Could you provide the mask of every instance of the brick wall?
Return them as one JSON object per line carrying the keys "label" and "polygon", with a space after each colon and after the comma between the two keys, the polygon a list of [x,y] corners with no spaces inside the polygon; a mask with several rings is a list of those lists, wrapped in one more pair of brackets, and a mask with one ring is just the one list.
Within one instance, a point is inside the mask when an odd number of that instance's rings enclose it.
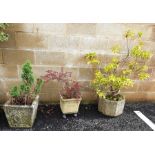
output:
{"label": "brick wall", "polygon": [[[62,65],[66,71],[73,71],[73,78],[81,82],[82,84],[87,85],[93,76],[93,70],[91,66],[87,65],[83,58],[85,54],[89,52],[94,51],[102,56],[105,63],[107,63],[109,59],[112,55],[110,49],[113,44],[118,43],[124,44],[122,36],[123,32],[129,29],[136,31],[141,31],[144,33],[144,37],[145,43],[147,48],[155,52],[155,26],[152,24],[10,24],[8,31],[10,38],[8,42],[4,43],[0,43],[0,103],[4,103],[7,99],[6,92],[14,85],[20,82],[21,65],[25,60],[30,59],[33,65],[34,72],[37,76],[44,75],[46,70],[51,69],[59,71],[61,69]],[[128,101],[155,101],[155,80],[154,82],[155,74],[155,54],[149,62],[152,78],[148,81],[136,81],[134,88],[124,89],[122,92],[125,94]],[[48,102],[56,102],[59,100],[58,91],[58,86],[56,82],[50,82],[49,84],[45,84],[42,90],[41,95],[41,101]],[[88,88],[82,90],[82,94],[84,102],[93,102],[97,97],[95,93]]]}

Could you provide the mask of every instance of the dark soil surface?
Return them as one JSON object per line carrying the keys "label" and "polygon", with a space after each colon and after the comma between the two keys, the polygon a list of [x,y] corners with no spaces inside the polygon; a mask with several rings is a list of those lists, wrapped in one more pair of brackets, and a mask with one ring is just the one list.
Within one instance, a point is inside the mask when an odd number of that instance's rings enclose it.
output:
{"label": "dark soil surface", "polygon": [[2,109],[0,109],[0,130],[9,131],[151,131],[153,130],[134,113],[135,110],[140,111],[148,118],[153,122],[155,123],[155,104],[139,104],[135,103],[137,104],[126,104],[125,106],[124,113],[121,115],[117,117],[108,117],[98,112],[97,107],[97,105],[80,105],[80,107],[79,112],[77,118],[72,115],[67,115],[66,119],[63,118],[62,115],[59,105],[40,105],[38,109],[38,113],[33,128],[29,129],[13,129],[9,128],[5,115]]}

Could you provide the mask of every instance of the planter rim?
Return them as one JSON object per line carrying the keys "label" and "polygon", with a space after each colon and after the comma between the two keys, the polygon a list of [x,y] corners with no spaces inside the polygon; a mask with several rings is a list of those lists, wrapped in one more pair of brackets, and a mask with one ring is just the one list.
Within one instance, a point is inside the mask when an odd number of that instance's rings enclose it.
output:
{"label": "planter rim", "polygon": [[64,101],[73,101],[77,100],[75,101],[80,100],[78,101],[82,100],[82,97],[78,98],[65,99],[61,96],[63,95],[60,95],[60,99]]}
{"label": "planter rim", "polygon": [[10,99],[6,101],[4,105],[2,106],[5,107],[9,107],[7,106],[11,107],[15,107],[28,108],[33,107],[33,103],[34,105],[39,98],[39,95],[37,95],[34,100],[33,100],[31,105],[18,105],[8,104],[12,101]]}
{"label": "planter rim", "polygon": [[104,98],[99,98],[104,100],[106,101],[109,101],[115,103],[116,102],[120,102],[125,101],[125,97],[123,96],[124,99],[117,101],[111,100]]}

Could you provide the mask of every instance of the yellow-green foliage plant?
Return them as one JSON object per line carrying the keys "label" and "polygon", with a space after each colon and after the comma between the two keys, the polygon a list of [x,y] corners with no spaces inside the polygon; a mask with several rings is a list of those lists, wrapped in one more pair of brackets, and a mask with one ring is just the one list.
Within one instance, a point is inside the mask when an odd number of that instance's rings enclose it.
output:
{"label": "yellow-green foliage plant", "polygon": [[112,57],[111,61],[103,67],[101,67],[102,61],[98,59],[98,58],[95,52],[92,52],[85,55],[86,60],[88,64],[90,64],[95,65],[96,69],[95,72],[95,76],[91,83],[92,87],[93,87],[100,98],[104,97],[104,98],[115,101],[119,101],[125,98],[120,93],[120,89],[128,87],[132,87],[134,83],[134,79],[144,80],[149,78],[148,67],[147,63],[150,58],[151,58],[152,54],[152,52],[144,48],[144,43],[142,39],[142,32],[135,33],[130,30],[129,30],[124,34],[124,38],[126,42],[126,51],[122,51],[122,46],[118,44],[113,46],[111,49],[112,51],[115,55],[116,56]]}

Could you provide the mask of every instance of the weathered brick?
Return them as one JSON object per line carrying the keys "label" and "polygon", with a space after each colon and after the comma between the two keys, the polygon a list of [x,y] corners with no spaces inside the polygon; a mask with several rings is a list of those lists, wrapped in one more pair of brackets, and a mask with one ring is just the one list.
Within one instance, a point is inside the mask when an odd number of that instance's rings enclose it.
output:
{"label": "weathered brick", "polygon": [[86,24],[88,23],[80,23],[76,24],[78,23],[75,23],[71,24],[66,24],[66,33],[70,35],[96,35],[96,24],[92,23]]}
{"label": "weathered brick", "polygon": [[48,48],[51,49],[57,50],[64,49],[69,49],[67,50],[72,49],[77,49],[75,50],[79,49],[80,37],[76,36],[72,36],[58,35],[50,35],[48,39]]}
{"label": "weathered brick", "polygon": [[9,34],[9,38],[8,41],[0,42],[0,48],[16,48],[15,34],[14,32],[8,31],[6,32]]}
{"label": "weathered brick", "polygon": [[4,81],[4,80],[0,79],[0,93],[2,90],[3,92],[5,88]]}
{"label": "weathered brick", "polygon": [[143,24],[145,23],[141,24],[143,23],[136,24],[138,23],[132,24],[134,23],[130,24],[123,24],[123,28],[124,32],[128,30],[131,30],[135,32],[135,33],[139,32],[143,32],[143,37],[141,37],[145,40],[151,40],[152,30],[152,25],[148,24]]}
{"label": "weathered brick", "polygon": [[153,80],[155,79],[155,68],[153,67],[149,67],[148,72],[150,74],[150,78],[148,79]]}
{"label": "weathered brick", "polygon": [[64,67],[64,72],[71,72],[72,73],[71,78],[74,80],[78,80],[79,70],[79,68],[77,67]]}
{"label": "weathered brick", "polygon": [[139,82],[135,82],[133,86],[134,87],[129,87],[121,89],[122,92],[137,92],[139,89]]}
{"label": "weathered brick", "polygon": [[27,33],[17,32],[15,36],[16,42],[16,47],[19,49],[47,49],[48,47],[48,39],[47,35],[39,34],[41,33]]}
{"label": "weathered brick", "polygon": [[154,53],[155,53],[155,42],[153,41],[144,41],[144,47],[143,45],[144,49],[144,50],[148,50]]}
{"label": "weathered brick", "polygon": [[59,66],[63,66],[65,63],[65,59],[64,59],[65,57],[65,53],[63,52],[35,52],[36,58],[36,64],[43,65],[48,65]]}
{"label": "weathered brick", "polygon": [[92,68],[79,68],[79,78],[77,79],[82,80],[92,80],[94,76],[94,72]]}
{"label": "weathered brick", "polygon": [[97,103],[97,94],[95,92],[91,91],[83,91],[81,92],[82,98],[82,102],[87,103],[88,101],[88,103],[92,102],[93,103]]}
{"label": "weathered brick", "polygon": [[113,38],[108,40],[108,44],[107,47],[108,51],[113,51],[111,50],[113,46],[118,45],[122,46],[121,47],[121,49],[120,53],[125,52],[127,52],[127,44],[126,40],[115,39],[115,37]]}
{"label": "weathered brick", "polygon": [[114,37],[118,36],[118,37],[122,38],[123,27],[122,24],[107,24],[109,23],[105,24],[101,23],[99,24],[97,24],[96,29],[96,34],[100,36],[101,35],[103,35],[105,37]]}
{"label": "weathered brick", "polygon": [[[61,67],[57,67],[50,65],[52,66],[48,66],[44,65],[46,66],[42,65],[33,65],[32,68],[33,68],[33,72],[36,78],[46,75],[47,72],[45,71],[51,70],[55,71],[60,72],[62,68]],[[21,66],[19,66],[19,75],[21,72]],[[67,69],[63,68],[63,72],[65,72],[65,70]]]}
{"label": "weathered brick", "polygon": [[96,39],[96,43],[97,47],[96,45],[96,50],[107,50],[108,48],[108,39],[106,39],[103,37],[97,37]]}
{"label": "weathered brick", "polygon": [[48,103],[52,104],[59,103],[59,91],[57,89],[53,89],[53,90],[47,93],[40,93],[40,102],[43,103]]}
{"label": "weathered brick", "polygon": [[[36,77],[44,76],[45,75],[47,70],[51,70],[59,72],[61,71],[62,67],[47,66],[42,66],[36,65],[34,66],[33,67],[33,72]],[[78,68],[74,67],[70,68],[66,67],[63,67],[63,72],[72,72],[72,77],[75,81],[77,79],[78,75]],[[21,71],[21,65],[20,67],[20,73]]]}
{"label": "weathered brick", "polygon": [[6,92],[0,92],[0,104],[5,104],[5,103],[8,99],[8,98],[5,93]]}
{"label": "weathered brick", "polygon": [[41,93],[50,93],[50,95],[53,91],[53,89],[61,89],[61,84],[57,82],[59,81],[54,80],[51,80],[49,81],[44,83],[44,84],[41,90]]}
{"label": "weathered brick", "polygon": [[155,33],[154,28],[155,30],[155,25],[149,25],[145,28],[145,32],[144,37],[146,40],[155,41]]}
{"label": "weathered brick", "polygon": [[139,91],[146,92],[151,92],[155,91],[155,81],[152,81],[147,80],[139,82],[139,83],[138,91],[141,92]]}
{"label": "weathered brick", "polygon": [[46,33],[55,34],[64,35],[65,34],[66,26],[65,24],[60,23],[56,24],[58,23],[51,23],[53,24],[49,23],[37,23],[39,24],[34,24],[34,27],[35,31],[39,32],[43,33],[42,32]]}
{"label": "weathered brick", "polygon": [[10,31],[21,32],[33,32],[33,25],[35,24],[29,23],[13,23],[9,24],[8,30],[9,29]]}
{"label": "weathered brick", "polygon": [[82,80],[83,81],[78,81],[81,87],[81,90],[84,91],[93,91],[93,88],[91,86],[91,79],[90,81]]}
{"label": "weathered brick", "polygon": [[89,49],[93,50],[96,49],[97,46],[96,41],[96,37],[86,36],[88,37],[82,37],[80,41],[80,49]]}
{"label": "weathered brick", "polygon": [[[91,68],[92,66],[93,65],[88,65],[86,60],[85,57],[85,55],[88,53],[79,52],[78,54],[68,54],[68,58],[70,56],[72,57],[68,59],[73,63],[71,64],[76,65],[80,67],[86,67]],[[71,56],[73,55],[73,57]],[[67,63],[69,63],[68,61]],[[76,56],[77,55],[77,58]],[[66,60],[67,62],[67,59]]]}
{"label": "weathered brick", "polygon": [[0,64],[4,63],[3,62],[3,54],[1,48],[0,50]]}
{"label": "weathered brick", "polygon": [[7,94],[11,88],[15,86],[20,84],[21,81],[18,79],[10,79],[12,80],[8,79],[6,79],[2,82],[4,82],[5,90]]}
{"label": "weathered brick", "polygon": [[111,62],[112,61],[112,57],[113,59],[114,57],[119,59],[120,57],[121,59],[121,55],[117,54],[115,55],[109,52],[109,54],[103,53],[101,53],[97,54],[98,59],[100,60],[101,64],[107,64]]}
{"label": "weathered brick", "polygon": [[86,36],[87,37],[82,37],[80,43],[80,49],[85,50],[86,49],[88,49],[91,50],[89,49],[94,50],[107,50],[108,40],[102,37],[98,37]]}
{"label": "weathered brick", "polygon": [[6,65],[2,64],[4,65],[0,65],[0,78],[17,78],[18,77],[17,70],[17,66],[13,65]]}
{"label": "weathered brick", "polygon": [[59,90],[57,89],[53,89],[51,93],[52,104],[53,103],[59,103],[60,101]]}
{"label": "weathered brick", "polygon": [[155,54],[153,54],[151,58],[148,62],[148,65],[152,67],[155,67]]}
{"label": "weathered brick", "polygon": [[26,60],[30,60],[33,64],[34,62],[34,53],[30,51],[14,50],[3,50],[4,65],[5,64],[14,65],[19,64],[23,64]]}
{"label": "weathered brick", "polygon": [[[36,65],[32,66],[33,68],[33,72],[36,78],[41,77],[39,76],[44,76],[45,75],[47,70],[60,71],[61,71],[61,67],[47,66],[43,66],[45,65],[41,66],[43,65]],[[21,66],[20,67],[19,66],[20,70],[19,72],[21,73]]]}
{"label": "weathered brick", "polygon": [[121,93],[125,95],[126,101],[127,102],[138,102],[139,103],[145,101],[146,102],[153,101],[154,103],[155,99],[155,92],[128,92],[124,93]]}
{"label": "weathered brick", "polygon": [[53,49],[58,50],[67,48],[67,37],[63,36],[64,35],[59,36],[55,35],[52,35],[48,37],[48,49]]}
{"label": "weathered brick", "polygon": [[70,50],[74,49],[78,50],[80,45],[80,41],[81,37],[77,36],[68,36],[67,39],[67,49],[72,49]]}
{"label": "weathered brick", "polygon": [[122,93],[125,97],[126,98],[126,102],[134,102],[132,101],[138,102],[143,101],[147,101],[147,93],[145,92],[122,92]]}
{"label": "weathered brick", "polygon": [[45,104],[43,103],[47,104],[45,103],[51,103],[52,100],[51,95],[52,94],[46,93],[40,93],[39,96],[40,98],[39,99],[40,103]]}
{"label": "weathered brick", "polygon": [[0,104],[4,104],[7,100],[7,98],[5,90],[5,86],[3,80],[0,80]]}
{"label": "weathered brick", "polygon": [[68,66],[72,67],[73,66],[80,66],[81,64],[81,57],[80,53],[79,53],[75,51],[76,52],[72,51],[74,52],[65,52],[65,58],[64,59],[66,68]]}
{"label": "weathered brick", "polygon": [[147,92],[146,99],[146,101],[150,101],[155,102],[155,92]]}

